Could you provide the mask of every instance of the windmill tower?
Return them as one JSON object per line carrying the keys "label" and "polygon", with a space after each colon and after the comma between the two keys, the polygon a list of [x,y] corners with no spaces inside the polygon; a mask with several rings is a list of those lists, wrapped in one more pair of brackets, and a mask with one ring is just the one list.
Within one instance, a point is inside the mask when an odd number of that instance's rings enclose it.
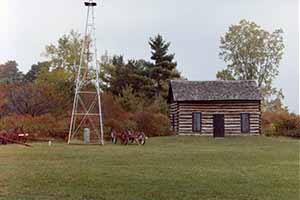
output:
{"label": "windmill tower", "polygon": [[84,4],[87,8],[87,16],[86,20],[84,36],[78,69],[76,81],[75,83],[76,85],[75,93],[68,137],[68,144],[72,143],[76,143],[83,140],[83,130],[88,130],[89,136],[88,136],[91,143],[95,143],[104,144],[103,130],[103,126],[101,102],[101,94],[99,74],[100,70],[100,66],[97,60],[96,35],[94,9],[98,4],[92,0],[88,0]]}

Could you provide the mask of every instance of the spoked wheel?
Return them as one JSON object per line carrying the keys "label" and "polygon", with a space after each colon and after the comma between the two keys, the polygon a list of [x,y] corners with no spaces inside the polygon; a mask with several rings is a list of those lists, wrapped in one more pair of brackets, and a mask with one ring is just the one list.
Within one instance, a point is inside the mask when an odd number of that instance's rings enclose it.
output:
{"label": "spoked wheel", "polygon": [[117,144],[117,137],[113,137],[112,136],[111,141],[113,144]]}
{"label": "spoked wheel", "polygon": [[146,138],[144,133],[142,133],[139,135],[138,142],[139,140],[139,144],[144,145],[146,142]]}
{"label": "spoked wheel", "polygon": [[123,145],[127,145],[129,143],[129,139],[127,135],[123,133],[121,136],[122,143]]}
{"label": "spoked wheel", "polygon": [[129,140],[126,136],[123,140],[123,144],[126,145],[129,143]]}
{"label": "spoked wheel", "polygon": [[117,142],[117,137],[115,133],[113,131],[111,134],[111,142],[114,144],[118,143]]}
{"label": "spoked wheel", "polygon": [[8,143],[3,139],[0,138],[0,144],[5,145]]}
{"label": "spoked wheel", "polygon": [[130,144],[134,143],[134,138],[130,138],[129,141]]}

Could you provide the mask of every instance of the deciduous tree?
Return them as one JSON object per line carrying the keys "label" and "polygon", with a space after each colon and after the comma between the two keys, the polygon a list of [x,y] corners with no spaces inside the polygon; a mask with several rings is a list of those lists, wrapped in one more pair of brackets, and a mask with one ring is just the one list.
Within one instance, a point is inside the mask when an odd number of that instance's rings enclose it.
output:
{"label": "deciduous tree", "polygon": [[2,64],[0,64],[0,85],[1,83],[5,83],[7,84],[17,82],[22,80],[23,76],[22,72],[19,71],[17,62],[15,61],[7,61],[6,63]]}
{"label": "deciduous tree", "polygon": [[82,46],[83,39],[80,34],[72,30],[69,34],[66,34],[59,38],[57,44],[51,44],[46,46],[46,50],[44,54],[45,57],[49,59],[49,63],[51,64],[51,68],[57,69],[58,68],[62,68],[73,73],[75,77],[75,75],[77,71],[77,68],[73,66],[76,65],[74,66],[79,66],[80,62],[80,58]]}
{"label": "deciduous tree", "polygon": [[264,103],[271,102],[273,98],[277,98],[279,100],[282,96],[279,98],[280,92],[272,86],[273,82],[279,71],[279,65],[283,55],[284,46],[283,37],[283,29],[278,29],[271,33],[265,30],[255,23],[250,21],[242,20],[239,24],[230,26],[228,31],[225,35],[221,37],[220,54],[219,52],[220,58],[224,60],[227,64],[227,68],[217,73],[217,78],[223,80],[256,80],[264,95]]}
{"label": "deciduous tree", "polygon": [[69,105],[69,101],[65,97],[64,93],[58,93],[56,89],[50,85],[42,84],[38,84],[28,83],[26,84],[15,84],[7,85],[5,91],[6,89],[6,96],[8,100],[6,106],[10,113],[14,113],[22,115],[30,115],[34,117],[50,113],[55,114],[61,115],[61,114],[65,113],[65,109],[67,109]]}
{"label": "deciduous tree", "polygon": [[49,71],[50,67],[50,63],[46,61],[44,62],[39,62],[36,64],[34,64],[32,65],[30,70],[25,74],[24,79],[25,81],[30,82],[34,82],[37,78],[40,72],[45,71]]}

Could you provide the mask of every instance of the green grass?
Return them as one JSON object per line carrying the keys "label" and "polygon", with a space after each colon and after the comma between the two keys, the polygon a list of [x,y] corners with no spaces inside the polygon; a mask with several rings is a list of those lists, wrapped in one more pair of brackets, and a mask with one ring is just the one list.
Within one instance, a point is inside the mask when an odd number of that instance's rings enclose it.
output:
{"label": "green grass", "polygon": [[30,148],[14,145],[0,146],[0,199],[35,199],[39,200],[58,199],[72,200],[77,199],[87,200],[98,199],[108,199],[137,200],[141,199],[156,200],[160,199],[167,200],[191,200],[195,199],[224,200],[299,200],[299,141],[285,138],[268,138],[262,137],[228,137],[222,140],[205,137],[170,137],[150,138],[145,146],[130,145],[125,147],[120,145],[92,146],[68,145],[61,143],[56,143],[50,148],[47,143],[39,143],[33,144],[34,148]]}

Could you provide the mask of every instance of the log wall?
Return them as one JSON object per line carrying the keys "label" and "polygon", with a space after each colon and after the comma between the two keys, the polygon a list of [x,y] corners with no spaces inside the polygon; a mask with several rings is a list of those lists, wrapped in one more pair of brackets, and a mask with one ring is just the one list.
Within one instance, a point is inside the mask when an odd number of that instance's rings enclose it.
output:
{"label": "log wall", "polygon": [[[170,117],[169,115],[170,120],[171,128],[170,126],[171,131],[179,132],[177,131],[179,131],[178,127],[179,129],[178,123],[179,125],[179,116],[178,118],[179,114],[178,103],[176,102],[172,103],[170,105]],[[173,119],[173,114],[174,116],[174,122]]]}
{"label": "log wall", "polygon": [[250,113],[250,134],[259,134],[261,129],[261,118],[260,101],[207,101],[205,102],[175,102],[170,105],[170,113],[171,125],[172,123],[172,114],[175,114],[176,118],[175,122],[176,132],[186,134],[193,134],[192,129],[192,112],[202,112],[202,130],[200,134],[213,134],[213,114],[224,114],[224,119],[225,135],[232,134],[241,134],[241,124],[240,113]]}

